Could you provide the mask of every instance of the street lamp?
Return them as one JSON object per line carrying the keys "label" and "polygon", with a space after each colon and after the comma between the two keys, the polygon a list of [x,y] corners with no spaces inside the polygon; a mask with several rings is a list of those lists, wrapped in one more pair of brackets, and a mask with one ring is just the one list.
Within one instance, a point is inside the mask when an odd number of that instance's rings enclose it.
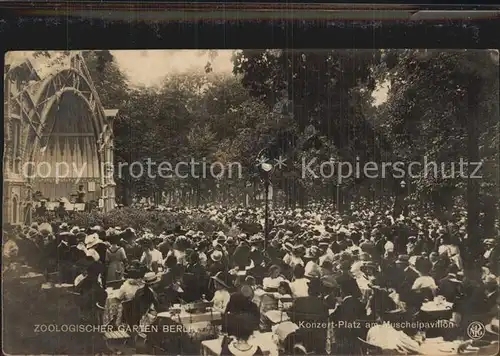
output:
{"label": "street lamp", "polygon": [[258,156],[258,160],[259,162],[258,167],[262,178],[264,182],[265,192],[265,205],[264,228],[264,247],[266,249],[269,236],[269,196],[270,176],[274,167],[273,165],[267,162],[268,160],[267,155],[263,155],[261,150],[261,152]]}
{"label": "street lamp", "polygon": [[265,172],[269,172],[273,169],[273,165],[269,163],[262,163],[261,165],[261,169]]}

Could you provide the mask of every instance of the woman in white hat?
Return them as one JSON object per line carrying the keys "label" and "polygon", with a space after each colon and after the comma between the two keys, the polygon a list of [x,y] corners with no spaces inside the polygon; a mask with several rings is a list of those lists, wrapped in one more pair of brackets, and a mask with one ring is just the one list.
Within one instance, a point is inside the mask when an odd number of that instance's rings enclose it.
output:
{"label": "woman in white hat", "polygon": [[279,288],[281,282],[286,281],[286,280],[281,274],[281,268],[277,265],[272,265],[269,269],[269,275],[263,279],[263,289],[267,291],[274,292]]}
{"label": "woman in white hat", "polygon": [[316,246],[311,246],[307,251],[304,257],[304,259],[309,261],[305,264],[305,276],[309,278],[319,278],[321,275],[321,270],[319,266],[319,257],[321,253],[320,249]]}
{"label": "woman in white hat", "polygon": [[223,313],[224,313],[229,302],[231,296],[228,290],[229,286],[224,277],[224,272],[220,272],[210,278],[214,281],[215,293],[212,299],[214,309]]}

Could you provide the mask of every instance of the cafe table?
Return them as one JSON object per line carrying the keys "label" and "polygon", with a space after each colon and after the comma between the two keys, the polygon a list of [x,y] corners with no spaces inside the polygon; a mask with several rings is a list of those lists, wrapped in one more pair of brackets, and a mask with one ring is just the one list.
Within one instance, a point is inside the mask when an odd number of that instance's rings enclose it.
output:
{"label": "cafe table", "polygon": [[[455,355],[493,355],[498,354],[499,349],[498,342],[486,342],[478,347],[474,347],[474,345],[468,345],[464,347],[464,341],[457,340],[453,341],[444,341],[442,337],[432,338],[427,339],[420,345],[419,352],[420,354],[441,356],[442,355],[454,356]],[[462,346],[463,349],[458,349]]]}
{"label": "cafe table", "polygon": [[[251,345],[259,346],[265,356],[279,356],[279,350],[278,346],[275,341],[272,332],[267,332],[263,333],[259,332],[255,332],[248,341]],[[203,341],[201,344],[201,356],[218,356],[221,354],[223,337],[222,336],[216,339]]]}
{"label": "cafe table", "polygon": [[[433,300],[428,302],[423,303],[420,309],[420,313],[419,320],[425,322],[429,322],[441,320],[449,321],[452,317],[453,311],[453,303],[447,301],[443,298],[438,297]],[[438,332],[437,336],[440,336],[439,333],[445,330],[435,330]]]}
{"label": "cafe table", "polygon": [[205,312],[201,313],[191,313],[187,311],[185,307],[181,306],[175,306],[170,310],[165,312],[161,312],[157,314],[157,318],[167,318],[175,321],[183,325],[187,325],[195,323],[217,321],[222,319],[222,315],[220,311],[217,311],[212,308],[208,308]]}
{"label": "cafe table", "polygon": [[218,311],[208,308],[205,312],[191,313],[186,309],[186,306],[176,306],[167,311],[158,313],[155,321],[153,324],[158,330],[158,332],[150,332],[147,336],[147,344],[153,348],[157,348],[169,353],[191,354],[199,352],[201,341],[216,337],[220,332],[220,326],[222,319],[222,314]]}

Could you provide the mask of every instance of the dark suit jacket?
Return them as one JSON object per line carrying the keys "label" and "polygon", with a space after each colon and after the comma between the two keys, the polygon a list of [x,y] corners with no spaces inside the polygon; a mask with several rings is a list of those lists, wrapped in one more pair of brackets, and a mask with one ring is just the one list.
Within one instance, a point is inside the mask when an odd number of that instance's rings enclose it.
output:
{"label": "dark suit jacket", "polygon": [[102,243],[98,243],[97,245],[93,247],[98,253],[100,258],[100,262],[104,264],[106,261],[106,252],[108,248],[106,244]]}
{"label": "dark suit jacket", "polygon": [[[335,310],[330,316],[330,320],[337,322],[347,322],[364,321],[366,318],[366,309],[364,304],[358,299],[351,296],[348,296],[339,304]],[[337,335],[344,335],[351,334],[355,330],[344,327],[339,326],[338,330],[336,330]],[[359,328],[355,328],[353,329],[359,330]]]}
{"label": "dark suit jacket", "polygon": [[[223,330],[230,334],[234,334],[234,328],[237,328],[239,323],[243,320],[250,324],[244,327],[249,327],[253,330],[258,330],[260,321],[260,311],[256,304],[251,301],[240,292],[232,293],[228,303],[223,320]],[[241,319],[243,315],[244,319]]]}
{"label": "dark suit jacket", "polygon": [[149,309],[152,303],[157,311],[159,307],[159,300],[157,294],[152,289],[147,286],[138,289],[134,297],[130,302],[124,303],[123,308],[124,308],[123,313],[124,321],[129,325],[138,325],[141,319],[144,315]]}
{"label": "dark suit jacket", "polygon": [[413,298],[415,294],[411,289],[415,281],[419,276],[418,272],[409,267],[400,274],[399,278],[402,278],[402,280],[396,282],[396,286],[400,287],[396,289],[400,295],[401,300],[407,303],[411,303],[414,302]]}
{"label": "dark suit jacket", "polygon": [[321,298],[312,296],[296,298],[291,308],[287,312],[292,322],[297,324],[303,321],[313,321],[322,322],[328,320],[328,307]]}
{"label": "dark suit jacket", "polygon": [[[364,321],[367,319],[365,306],[359,299],[349,296],[344,299],[337,307],[330,317],[330,320],[334,321],[338,325],[335,331],[335,338],[336,342],[334,346],[334,354],[355,354],[359,351],[360,343],[357,337],[365,338],[366,334],[366,330],[364,328]],[[356,324],[358,322],[361,324]]]}
{"label": "dark suit jacket", "polygon": [[326,323],[328,320],[328,307],[321,298],[312,296],[297,298],[287,313],[292,321],[300,327],[302,322],[312,322],[317,323],[318,326],[313,326],[310,328],[304,327],[300,329],[303,340],[307,350],[310,350],[317,354],[324,354],[326,345],[327,327],[320,327],[321,323]]}
{"label": "dark suit jacket", "polygon": [[102,306],[104,306],[107,296],[106,291],[98,284],[97,280],[93,278],[88,277],[82,281],[75,289],[77,292],[81,293],[80,307],[88,311],[97,308],[95,303],[99,303]]}
{"label": "dark suit jacket", "polygon": [[184,291],[183,298],[186,302],[191,302],[196,301],[201,299],[202,295],[207,295],[208,291],[209,278],[205,270],[200,264],[189,266],[183,276],[183,287]]}
{"label": "dark suit jacket", "polygon": [[497,303],[498,297],[498,289],[489,295],[486,295],[484,301],[485,307],[484,305],[485,313],[489,313],[495,310],[496,309],[494,309]]}
{"label": "dark suit jacket", "polygon": [[451,281],[449,277],[445,277],[438,282],[439,294],[443,295],[446,299],[446,300],[450,302],[455,303],[458,299],[463,297],[463,287],[461,283],[453,281]]}

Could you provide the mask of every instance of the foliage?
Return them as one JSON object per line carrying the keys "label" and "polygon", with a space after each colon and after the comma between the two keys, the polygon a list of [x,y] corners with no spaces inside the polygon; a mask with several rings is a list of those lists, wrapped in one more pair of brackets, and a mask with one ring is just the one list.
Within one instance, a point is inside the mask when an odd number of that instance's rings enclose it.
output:
{"label": "foliage", "polygon": [[176,224],[180,224],[184,229],[200,230],[206,233],[211,233],[217,231],[228,231],[229,227],[219,221],[213,220],[205,215],[195,211],[190,215],[167,211],[149,211],[141,209],[125,207],[125,208],[113,210],[107,213],[94,212],[90,213],[83,212],[74,214],[70,223],[79,226],[90,226],[99,225],[106,228],[113,227],[120,227],[122,228],[131,227],[139,231],[144,231],[144,229],[150,229],[154,234],[159,234],[168,229],[172,229]]}
{"label": "foliage", "polygon": [[[264,147],[272,159],[283,155],[288,166],[272,174],[273,186],[280,188],[287,194],[290,203],[305,202],[307,196],[333,194],[337,182],[331,179],[315,179],[298,175],[301,159],[315,157],[319,160],[354,161],[357,157],[361,166],[368,161],[409,162],[424,160],[447,163],[465,160],[484,160],[483,178],[477,187],[462,178],[435,179],[422,174],[410,181],[410,188],[402,190],[394,179],[350,179],[343,182],[341,189],[366,186],[362,194],[375,190],[401,197],[410,192],[415,201],[430,202],[446,208],[454,196],[477,195],[478,200],[499,197],[494,188],[497,177],[499,119],[498,96],[498,63],[487,51],[397,50],[334,50],[312,51],[288,50],[244,50],[234,52],[234,75],[217,75],[211,69],[211,62],[217,55],[217,51],[200,51],[200,56],[208,53],[209,61],[204,71],[167,76],[159,89],[145,88],[131,89],[109,51],[82,51],[104,106],[121,110],[114,127],[116,164],[150,160],[154,162],[169,161],[174,167],[177,162],[205,158],[207,162],[240,162],[243,168],[243,179],[237,180],[155,178],[148,177],[134,178],[127,169],[117,178],[118,192],[129,203],[132,196],[150,196],[162,191],[196,192],[200,196],[207,196],[230,186],[241,194],[248,180],[259,183],[254,159]],[[372,95],[382,84],[389,86],[387,102],[375,107]],[[59,61],[66,53],[61,53],[52,59]],[[51,56],[48,52],[39,51],[38,55]]]}
{"label": "foliage", "polygon": [[[406,50],[386,53],[385,78],[391,82],[390,94],[387,103],[379,112],[379,116],[384,118],[384,127],[399,160],[406,162],[429,160],[442,164],[449,179],[442,179],[421,175],[415,182],[417,197],[430,196],[442,189],[448,192],[462,193],[465,187],[465,180],[452,172],[451,162],[478,160],[492,161],[498,158],[498,143],[494,142],[498,134],[498,66],[491,59],[487,52],[478,51]],[[491,165],[485,165],[483,185],[489,187],[496,177]],[[472,144],[478,149],[476,157],[470,157],[471,141],[472,137],[477,141]]]}
{"label": "foliage", "polygon": [[[244,50],[234,55],[234,73],[242,75],[242,83],[254,97],[260,98],[274,111],[280,111],[292,121],[294,129],[282,132],[269,143],[276,156],[281,155],[286,157],[289,163],[285,172],[279,177],[283,188],[291,198],[290,202],[294,204],[298,198],[303,202],[305,197],[314,191],[313,187],[326,182],[312,181],[310,177],[303,178],[297,175],[299,162],[305,157],[309,157],[353,161],[358,157],[362,161],[380,161],[377,140],[378,134],[369,117],[372,111],[372,93],[375,88],[375,78],[373,68],[380,62],[380,52],[375,50],[329,50],[311,51],[289,50]],[[344,186],[353,184],[345,181]],[[309,135],[310,127],[314,133]],[[329,181],[327,185],[337,184]]]}
{"label": "foliage", "polygon": [[113,56],[109,50],[95,50],[93,51],[83,51],[83,56],[102,104],[106,109],[120,109],[124,103],[128,98],[129,88],[128,79],[119,68]]}

